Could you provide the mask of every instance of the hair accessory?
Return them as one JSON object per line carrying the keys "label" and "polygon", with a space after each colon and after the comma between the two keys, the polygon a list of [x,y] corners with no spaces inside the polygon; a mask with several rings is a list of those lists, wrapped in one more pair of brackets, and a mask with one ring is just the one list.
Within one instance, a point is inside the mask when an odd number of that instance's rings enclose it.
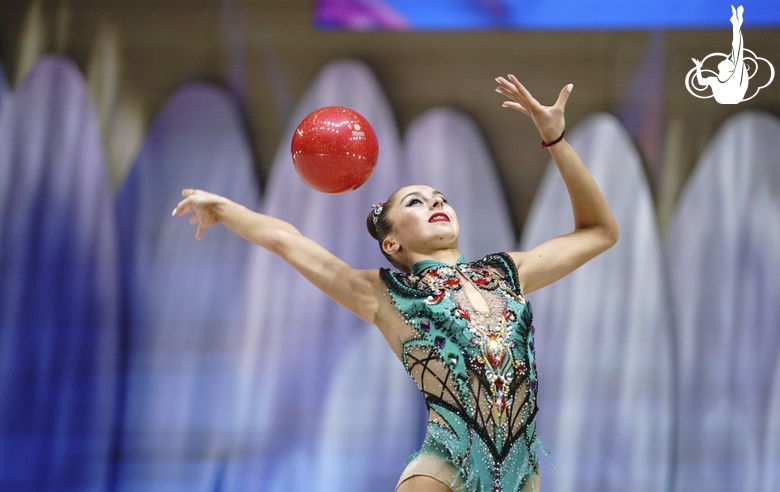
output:
{"label": "hair accessory", "polygon": [[565,132],[565,128],[562,133],[558,138],[551,142],[547,143],[543,141],[542,140],[541,146],[542,148],[546,148],[556,144],[560,142],[564,137]]}
{"label": "hair accessory", "polygon": [[375,226],[381,214],[386,203],[382,201],[382,203],[373,204],[372,206],[373,210],[373,215],[372,219]]}

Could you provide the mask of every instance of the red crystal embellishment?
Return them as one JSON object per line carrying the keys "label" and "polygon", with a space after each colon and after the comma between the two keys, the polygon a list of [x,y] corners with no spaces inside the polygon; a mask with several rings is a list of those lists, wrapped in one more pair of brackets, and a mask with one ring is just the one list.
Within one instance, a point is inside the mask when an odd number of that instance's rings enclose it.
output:
{"label": "red crystal embellishment", "polygon": [[446,279],[445,284],[446,286],[452,288],[452,287],[456,287],[460,285],[460,283],[459,279],[455,278],[451,278],[447,280]]}
{"label": "red crystal embellishment", "polygon": [[459,304],[457,310],[457,314],[468,321],[471,321],[470,313]]}
{"label": "red crystal embellishment", "polygon": [[506,307],[505,306],[502,312],[502,316],[506,321],[510,321],[514,319],[514,314],[512,311],[508,311]]}
{"label": "red crystal embellishment", "polygon": [[495,336],[490,336],[487,345],[486,355],[491,366],[495,368],[500,368],[502,365],[506,357],[506,351],[502,343],[497,340]]}
{"label": "red crystal embellishment", "polygon": [[507,402],[506,401],[503,397],[502,395],[498,395],[495,400],[494,405],[498,412],[503,413],[507,406]]}
{"label": "red crystal embellishment", "polygon": [[479,277],[475,279],[474,278],[474,283],[480,286],[485,287],[489,284],[489,280],[487,278],[483,277]]}
{"label": "red crystal embellishment", "polygon": [[429,303],[427,304],[438,304],[443,299],[446,294],[446,291],[442,290],[435,297],[431,298],[429,297],[427,302]]}

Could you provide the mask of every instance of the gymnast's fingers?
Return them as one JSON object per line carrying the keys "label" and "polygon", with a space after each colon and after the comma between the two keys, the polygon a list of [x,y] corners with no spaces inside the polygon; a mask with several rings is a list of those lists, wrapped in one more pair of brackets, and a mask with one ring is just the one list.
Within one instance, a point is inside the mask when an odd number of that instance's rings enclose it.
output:
{"label": "gymnast's fingers", "polygon": [[517,91],[521,98],[519,102],[523,103],[529,110],[534,105],[541,106],[522,84],[513,74],[509,74],[509,78],[512,83],[515,87]]}
{"label": "gymnast's fingers", "polygon": [[505,95],[516,101],[521,102],[521,96],[516,87],[510,82],[503,77],[498,77],[494,80],[500,84],[496,91]]}
{"label": "gymnast's fingers", "polygon": [[503,107],[510,108],[517,110],[526,114],[530,116],[530,113],[520,104],[516,102],[509,101],[505,101],[502,105]]}
{"label": "gymnast's fingers", "polygon": [[173,216],[180,216],[193,211],[192,200],[189,198],[185,198],[184,200],[180,201],[174,209],[172,213]]}
{"label": "gymnast's fingers", "polygon": [[508,97],[513,100],[517,98],[514,92],[509,89],[508,89],[504,87],[500,86],[496,88],[496,92],[497,92]]}
{"label": "gymnast's fingers", "polygon": [[503,87],[498,87],[495,91],[509,98],[512,101],[516,102],[519,104],[520,99],[518,95],[517,95],[511,91]]}
{"label": "gymnast's fingers", "polygon": [[495,77],[495,81],[501,85],[502,87],[508,90],[514,89],[513,85],[507,80],[504,77],[500,76],[496,78]]}
{"label": "gymnast's fingers", "polygon": [[197,215],[193,215],[189,220],[190,224],[194,224],[198,222],[199,219]]}
{"label": "gymnast's fingers", "polygon": [[573,84],[569,84],[563,88],[559,94],[559,96],[555,104],[555,106],[560,108],[562,110],[564,109],[567,101],[570,95],[573,88]]}

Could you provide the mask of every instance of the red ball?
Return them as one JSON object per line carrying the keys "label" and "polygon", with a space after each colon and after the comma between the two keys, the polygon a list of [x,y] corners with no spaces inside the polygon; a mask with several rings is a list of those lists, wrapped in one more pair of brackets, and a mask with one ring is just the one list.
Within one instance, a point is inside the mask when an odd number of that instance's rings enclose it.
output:
{"label": "red ball", "polygon": [[369,178],[375,166],[378,156],[378,145],[376,135],[367,120],[360,114],[348,108],[339,106],[329,106],[314,111],[302,120],[293,135],[291,148],[293,163],[298,174],[307,185],[319,191],[332,194],[344,193],[358,188]]}

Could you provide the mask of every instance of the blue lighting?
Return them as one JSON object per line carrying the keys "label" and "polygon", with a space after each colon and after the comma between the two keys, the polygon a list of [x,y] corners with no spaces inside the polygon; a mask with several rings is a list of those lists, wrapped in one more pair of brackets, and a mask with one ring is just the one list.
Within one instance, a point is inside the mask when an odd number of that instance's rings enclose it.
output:
{"label": "blue lighting", "polygon": [[[702,0],[679,1],[663,0],[633,2],[622,0],[594,0],[585,2],[568,0],[373,0],[316,0],[316,22],[318,27],[326,29],[372,30],[616,30],[673,29],[729,29],[730,5],[729,1]],[[741,4],[745,9],[745,28],[770,28],[780,26],[780,5],[777,0],[756,0],[748,2],[734,3],[735,7]]]}

